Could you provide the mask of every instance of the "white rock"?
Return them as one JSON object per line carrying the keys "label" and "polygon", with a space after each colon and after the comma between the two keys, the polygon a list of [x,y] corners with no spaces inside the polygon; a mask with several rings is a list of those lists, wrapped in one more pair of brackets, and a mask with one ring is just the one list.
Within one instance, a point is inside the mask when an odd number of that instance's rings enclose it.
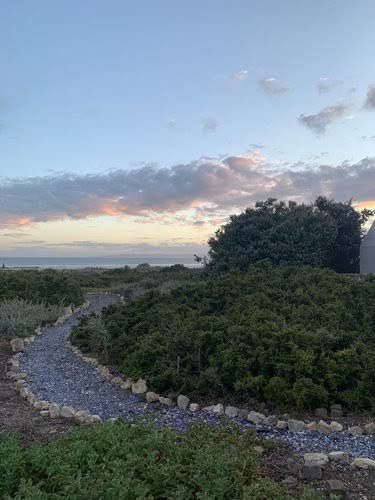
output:
{"label": "white rock", "polygon": [[131,389],[133,382],[133,380],[129,378],[127,379],[121,384],[121,388],[125,390],[127,390]]}
{"label": "white rock", "polygon": [[358,426],[354,426],[348,429],[348,434],[349,434],[353,436],[361,436],[363,433],[364,432],[362,428]]}
{"label": "white rock", "polygon": [[11,346],[12,352],[22,352],[24,349],[24,340],[20,338],[16,338],[11,340]]}
{"label": "white rock", "polygon": [[327,464],[328,464],[329,460],[328,455],[323,453],[306,453],[302,456],[304,456],[304,462],[308,465],[314,465],[323,466]]}
{"label": "white rock", "polygon": [[143,394],[147,392],[147,388],[146,381],[140,378],[136,383],[133,383],[131,387],[133,395],[134,394]]}
{"label": "white rock", "polygon": [[177,406],[181,409],[185,410],[188,408],[190,401],[190,400],[187,396],[181,395],[180,394],[177,398]]}
{"label": "white rock", "polygon": [[276,428],[279,429],[287,429],[288,427],[288,422],[284,420],[279,420],[276,425]]}
{"label": "white rock", "polygon": [[42,410],[39,412],[42,417],[49,417],[50,415],[50,414],[49,410]]}
{"label": "white rock", "polygon": [[38,400],[33,404],[34,409],[43,411],[44,410],[48,410],[49,408],[49,404],[47,401],[43,400]]}
{"label": "white rock", "polygon": [[199,404],[195,403],[191,403],[189,407],[189,410],[192,412],[196,412],[198,411],[200,407],[199,408]]}
{"label": "white rock", "polygon": [[288,422],[288,427],[290,431],[297,432],[303,431],[306,429],[306,425],[305,422],[293,419],[290,419]]}
{"label": "white rock", "polygon": [[334,452],[330,452],[328,455],[330,461],[339,463],[344,464],[349,463],[349,458],[348,453],[341,451],[332,451]]}
{"label": "white rock", "polygon": [[216,414],[220,414],[220,415],[224,414],[224,406],[220,403],[218,404],[213,406],[212,411],[212,413]]}
{"label": "white rock", "polygon": [[159,395],[157,393],[153,392],[149,391],[151,392],[147,392],[145,396],[147,402],[149,403],[158,402],[159,400]]}
{"label": "white rock", "polygon": [[260,423],[266,418],[264,414],[259,413],[259,412],[252,411],[248,414],[247,419],[247,420],[255,424],[259,424]]}
{"label": "white rock", "polygon": [[117,376],[113,378],[112,381],[113,384],[121,385],[123,383],[123,379],[121,377]]}
{"label": "white rock", "polygon": [[91,415],[90,422],[91,423],[102,423],[102,420],[100,416],[98,415]]}
{"label": "white rock", "polygon": [[320,420],[317,425],[317,429],[318,431],[326,434],[330,434],[332,431],[332,430],[329,424],[322,420]]}
{"label": "white rock", "polygon": [[49,406],[49,410],[50,416],[51,418],[55,418],[60,417],[61,413],[61,410],[60,406],[54,403],[51,403]]}
{"label": "white rock", "polygon": [[364,428],[366,434],[371,435],[375,434],[375,422],[369,422],[371,423],[366,424]]}
{"label": "white rock", "polygon": [[353,468],[357,468],[366,469],[375,470],[375,460],[373,460],[369,458],[355,458],[351,465]]}
{"label": "white rock", "polygon": [[166,397],[160,396],[159,397],[159,401],[160,403],[165,405],[168,406],[173,406],[173,402],[172,399]]}
{"label": "white rock", "polygon": [[343,426],[339,423],[335,421],[332,421],[330,424],[331,431],[334,432],[341,432],[343,430]]}
{"label": "white rock", "polygon": [[227,406],[225,409],[225,415],[230,418],[234,418],[238,416],[239,412],[239,410],[237,407],[231,406]]}
{"label": "white rock", "polygon": [[314,421],[309,423],[306,426],[306,430],[311,432],[318,431],[318,427],[316,422]]}
{"label": "white rock", "polygon": [[76,420],[81,423],[91,423],[91,416],[89,412],[84,410],[79,410],[81,411],[76,412],[75,417]]}
{"label": "white rock", "polygon": [[73,407],[67,406],[63,406],[61,409],[61,416],[65,418],[74,418],[76,413],[75,409]]}

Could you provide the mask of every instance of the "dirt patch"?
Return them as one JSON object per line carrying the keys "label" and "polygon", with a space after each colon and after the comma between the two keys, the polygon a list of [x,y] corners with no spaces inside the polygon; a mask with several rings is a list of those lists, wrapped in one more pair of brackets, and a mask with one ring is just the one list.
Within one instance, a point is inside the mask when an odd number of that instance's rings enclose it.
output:
{"label": "dirt patch", "polygon": [[52,419],[40,416],[39,412],[32,409],[26,401],[21,398],[14,388],[14,383],[9,380],[5,375],[7,362],[12,353],[9,342],[4,341],[0,341],[0,438],[9,433],[16,433],[22,443],[26,444],[34,442],[45,442],[57,437],[76,425],[74,422],[69,422],[64,419]]}

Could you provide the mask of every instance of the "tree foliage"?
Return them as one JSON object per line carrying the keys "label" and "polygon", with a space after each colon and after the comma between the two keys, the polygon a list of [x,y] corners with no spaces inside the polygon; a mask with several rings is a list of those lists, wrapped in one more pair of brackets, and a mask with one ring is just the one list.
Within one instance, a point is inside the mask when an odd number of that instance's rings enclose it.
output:
{"label": "tree foliage", "polygon": [[257,202],[254,208],[248,208],[239,215],[232,215],[228,223],[219,228],[209,242],[209,262],[207,269],[216,272],[223,272],[235,269],[243,271],[258,261],[268,259],[276,266],[295,265],[309,265],[332,269],[341,273],[359,273],[359,254],[361,239],[363,235],[363,225],[372,213],[370,210],[356,211],[350,201],[344,203],[331,201],[324,197],[318,197],[313,204],[300,204],[272,199]]}

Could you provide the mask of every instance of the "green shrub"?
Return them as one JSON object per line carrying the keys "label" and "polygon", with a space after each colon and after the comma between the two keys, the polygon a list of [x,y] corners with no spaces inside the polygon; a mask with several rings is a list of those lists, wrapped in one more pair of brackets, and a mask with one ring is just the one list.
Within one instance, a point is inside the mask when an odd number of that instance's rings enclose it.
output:
{"label": "green shrub", "polygon": [[47,271],[22,270],[18,271],[14,270],[0,270],[0,300],[22,299],[36,303],[44,303],[54,305],[63,305],[67,306],[71,304],[78,305],[83,302],[83,296],[81,288],[78,284],[69,274],[59,271],[45,270]]}
{"label": "green shrub", "polygon": [[93,313],[89,316],[84,316],[81,320],[79,329],[75,329],[72,334],[71,337],[74,342],[80,345],[81,350],[84,352],[89,352],[100,353],[101,357],[106,360],[108,356],[109,340],[109,335],[103,323],[100,315],[96,315]]}
{"label": "green shrub", "polygon": [[281,500],[289,497],[272,481],[260,475],[253,447],[256,442],[250,433],[241,434],[234,429],[214,428],[199,426],[182,435],[177,435],[174,431],[143,424],[135,425],[118,423],[94,428],[85,428],[69,433],[62,438],[46,445],[35,445],[29,448],[21,448],[11,436],[0,444],[0,498],[87,499],[111,499],[120,498],[133,499],[137,498],[204,499],[268,499]]}
{"label": "green shrub", "polygon": [[46,305],[42,303],[38,304],[19,299],[14,299],[0,302],[0,339],[10,339],[16,337],[26,337],[32,335],[37,327],[42,326],[46,324],[55,322],[58,317],[63,314],[64,307],[55,305]]}
{"label": "green shrub", "polygon": [[[248,273],[233,273],[188,284],[165,294],[153,291],[124,305],[112,305],[104,311],[102,318],[109,336],[109,355],[112,362],[129,377],[145,377],[153,391],[165,393],[182,391],[202,400],[230,399],[245,402],[253,398],[289,406],[311,408],[335,401],[354,409],[375,409],[374,373],[375,297],[375,278],[359,280],[330,271],[305,267],[273,268],[255,265]],[[75,329],[76,345],[87,345],[84,322]]]}

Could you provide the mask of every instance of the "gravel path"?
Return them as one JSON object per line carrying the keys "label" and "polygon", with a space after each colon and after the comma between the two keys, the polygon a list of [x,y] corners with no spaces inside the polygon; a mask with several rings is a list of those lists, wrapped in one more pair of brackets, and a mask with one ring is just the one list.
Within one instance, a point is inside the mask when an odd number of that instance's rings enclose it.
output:
{"label": "gravel path", "polygon": [[[193,413],[156,404],[147,405],[144,400],[107,381],[98,374],[94,367],[84,362],[65,345],[65,340],[72,326],[76,323],[80,313],[73,316],[62,325],[50,327],[30,345],[20,360],[21,370],[27,373],[29,386],[39,399],[47,400],[62,405],[68,405],[78,409],[88,410],[92,414],[97,414],[103,419],[114,417],[128,420],[140,416],[147,416],[158,424],[172,427],[179,431],[184,431],[191,422],[197,421],[215,424],[220,421],[220,417],[211,416],[204,412]],[[287,442],[297,451],[314,451],[327,452],[337,450],[346,451],[352,456],[361,456],[375,458],[375,439],[369,436],[363,437],[355,437],[339,433],[328,436],[317,432],[303,432],[297,433],[265,427],[257,427],[258,434],[267,439],[280,439]],[[90,298],[90,308],[84,312],[98,311],[115,300],[111,295],[102,295]],[[255,428],[247,421],[235,419],[242,428]]]}

